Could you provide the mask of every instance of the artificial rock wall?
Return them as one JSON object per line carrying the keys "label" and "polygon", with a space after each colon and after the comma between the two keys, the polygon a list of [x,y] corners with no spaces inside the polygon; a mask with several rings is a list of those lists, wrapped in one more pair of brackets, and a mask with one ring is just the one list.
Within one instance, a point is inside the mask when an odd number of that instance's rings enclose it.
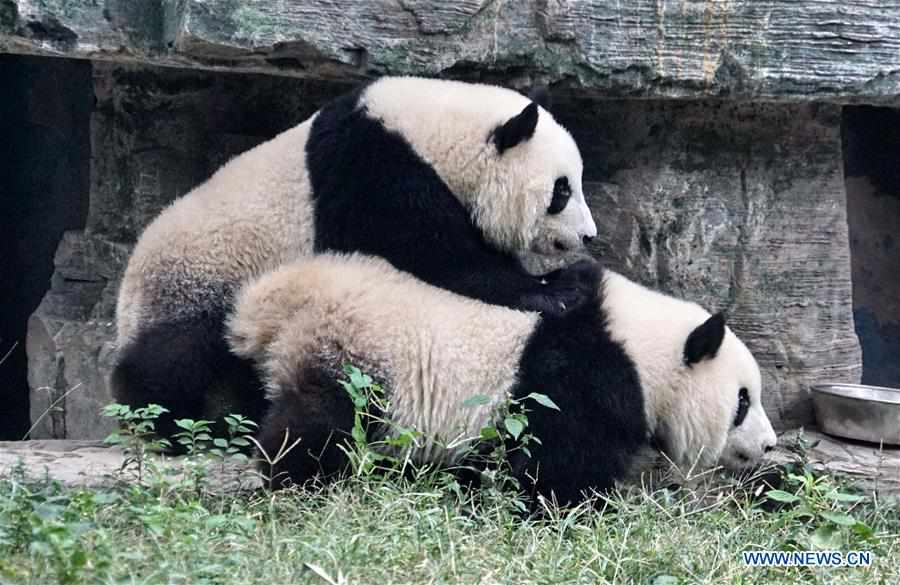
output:
{"label": "artificial rock wall", "polygon": [[147,0],[139,5],[121,0],[0,0],[0,52],[68,56],[92,61],[94,105],[91,115],[89,209],[83,229],[67,232],[58,246],[50,289],[28,322],[27,346],[33,437],[102,437],[109,428],[96,413],[109,396],[106,379],[114,352],[114,303],[118,280],[136,236],[163,206],[199,182],[230,157],[300,121],[358,79],[388,73],[410,73],[492,81],[520,88],[544,82],[554,86],[555,114],[571,129],[584,154],[586,190],[601,233],[591,250],[609,264],[640,281],[727,311],[732,326],[748,343],[763,367],[767,408],[779,428],[811,422],[808,385],[818,381],[859,381],[861,373],[860,349],[854,329],[849,245],[841,143],[841,114],[843,103],[895,104],[900,84],[900,5],[873,0],[835,1],[634,2],[545,0],[452,2],[437,0],[377,2],[306,0]]}

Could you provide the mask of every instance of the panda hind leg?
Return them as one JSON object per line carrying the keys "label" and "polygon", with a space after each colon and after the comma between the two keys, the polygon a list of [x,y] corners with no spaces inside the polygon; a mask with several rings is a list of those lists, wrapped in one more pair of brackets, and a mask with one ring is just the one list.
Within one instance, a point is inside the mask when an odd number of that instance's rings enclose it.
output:
{"label": "panda hind leg", "polygon": [[[345,454],[339,446],[349,438],[354,422],[354,407],[349,395],[341,388],[332,372],[327,369],[309,367],[298,370],[293,387],[282,387],[278,396],[273,398],[259,431],[257,439],[265,453],[259,460],[260,473],[271,480],[271,486],[276,489],[290,485],[303,484],[314,478],[325,480],[345,470],[348,462]],[[299,439],[290,451],[284,452]]]}
{"label": "panda hind leg", "polygon": [[[265,400],[260,381],[251,363],[230,353],[222,334],[222,320],[204,314],[191,319],[160,323],[140,332],[132,343],[122,349],[111,375],[110,382],[114,400],[135,409],[153,403],[161,405],[170,411],[157,418],[155,429],[160,436],[171,439],[172,435],[182,430],[173,421],[182,418],[214,420],[214,435],[224,436],[225,426],[221,416],[236,412],[258,422],[264,413]],[[173,443],[173,451],[179,451],[178,445]]]}

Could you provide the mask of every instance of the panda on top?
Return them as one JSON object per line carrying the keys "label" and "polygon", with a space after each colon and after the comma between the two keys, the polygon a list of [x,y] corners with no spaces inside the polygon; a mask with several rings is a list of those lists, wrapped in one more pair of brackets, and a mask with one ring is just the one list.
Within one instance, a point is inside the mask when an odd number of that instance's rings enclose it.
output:
{"label": "panda on top", "polygon": [[231,160],[206,181],[165,209],[142,233],[127,265],[116,304],[118,357],[110,380],[115,400],[131,405],[162,404],[176,417],[212,418],[227,411],[240,412],[258,420],[264,408],[259,382],[249,362],[231,355],[222,336],[224,319],[236,290],[243,282],[283,263],[321,250],[360,251],[380,256],[429,283],[485,302],[554,314],[578,303],[586,293],[578,288],[580,262],[536,279],[523,268],[522,257],[552,260],[582,247],[597,231],[582,192],[582,160],[573,138],[541,105],[514,91],[493,86],[450,81],[405,77],[382,78],[333,101],[303,123]]}
{"label": "panda on top", "polygon": [[[509,462],[515,477],[535,492],[564,503],[577,502],[588,489],[605,490],[626,477],[644,448],[656,444],[679,466],[723,464],[734,469],[751,464],[776,444],[776,436],[762,406],[760,371],[751,353],[726,325],[722,314],[711,315],[698,305],[652,291],[596,264],[580,274],[592,292],[588,300],[557,318],[491,305],[433,287],[373,256],[327,254],[282,266],[247,285],[237,297],[226,335],[234,352],[257,363],[271,404],[257,436],[264,450],[275,454],[286,437],[302,440],[274,470],[296,483],[341,471],[346,459],[337,446],[353,428],[353,405],[338,381],[343,363],[352,362],[385,386],[390,403],[388,421],[423,432],[425,439],[412,456],[421,462],[453,462],[462,452],[441,448],[459,438],[477,436],[508,397],[519,398],[534,392],[548,395],[562,410],[534,406],[528,414],[529,428],[543,443],[531,446],[532,458],[514,451]],[[488,395],[490,403],[475,407],[462,404],[474,395]]]}

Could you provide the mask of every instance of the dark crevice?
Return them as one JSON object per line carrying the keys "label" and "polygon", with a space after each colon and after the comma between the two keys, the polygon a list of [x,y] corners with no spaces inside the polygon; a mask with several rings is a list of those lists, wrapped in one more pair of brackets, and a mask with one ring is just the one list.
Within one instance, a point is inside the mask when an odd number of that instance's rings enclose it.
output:
{"label": "dark crevice", "polygon": [[25,340],[28,319],[50,286],[55,251],[64,231],[83,228],[86,219],[90,161],[90,115],[93,99],[90,63],[85,61],[9,56],[0,56],[0,108],[0,154],[4,162],[0,167],[0,237],[0,356],[10,355],[0,366],[0,391],[3,399],[0,408],[0,440],[20,439],[30,426]]}
{"label": "dark crevice", "polygon": [[863,384],[900,387],[900,274],[900,257],[897,240],[900,225],[900,109],[865,106],[849,106],[844,108],[842,125],[853,287],[853,304],[855,327],[863,353]]}

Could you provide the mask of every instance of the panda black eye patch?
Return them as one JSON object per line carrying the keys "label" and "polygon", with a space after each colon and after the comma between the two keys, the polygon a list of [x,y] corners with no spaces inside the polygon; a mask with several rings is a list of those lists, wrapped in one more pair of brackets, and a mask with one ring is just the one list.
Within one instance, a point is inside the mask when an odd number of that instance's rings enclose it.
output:
{"label": "panda black eye patch", "polygon": [[746,417],[750,404],[749,394],[747,388],[741,388],[739,391],[739,397],[737,413],[736,414],[733,425],[735,427],[740,426]]}
{"label": "panda black eye patch", "polygon": [[558,214],[565,208],[571,195],[571,189],[567,177],[560,177],[555,181],[552,200],[547,210],[547,214]]}

